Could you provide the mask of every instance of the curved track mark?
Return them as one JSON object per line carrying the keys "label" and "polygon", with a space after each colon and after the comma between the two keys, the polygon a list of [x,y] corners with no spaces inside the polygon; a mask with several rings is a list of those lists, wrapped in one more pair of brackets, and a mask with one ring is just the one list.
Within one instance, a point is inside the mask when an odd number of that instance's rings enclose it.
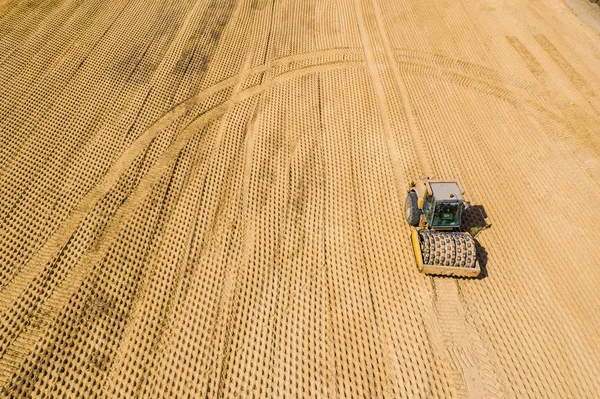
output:
{"label": "curved track mark", "polygon": [[[470,88],[483,94],[490,95],[508,103],[523,112],[523,114],[536,120],[546,119],[549,124],[547,130],[555,136],[549,137],[553,140],[559,139],[564,142],[567,150],[581,161],[581,167],[594,181],[598,181],[600,166],[595,155],[580,140],[570,124],[563,118],[539,103],[533,98],[528,98],[515,92],[501,82],[492,82],[465,75],[463,71],[457,72],[435,66],[409,62],[402,62],[409,67],[410,72],[429,77],[433,77],[466,87]],[[552,146],[548,146],[549,152],[555,152]]]}
{"label": "curved track mark", "polygon": [[31,267],[32,264],[40,264],[42,259],[50,260],[52,256],[61,249],[77,227],[100,199],[110,191],[121,175],[164,129],[181,117],[187,114],[196,105],[222,90],[236,84],[241,79],[250,75],[260,73],[292,62],[309,60],[316,57],[348,55],[348,48],[318,51],[282,58],[270,63],[264,64],[240,73],[222,81],[191,97],[177,105],[170,110],[152,125],[130,145],[109,169],[97,185],[92,188],[79,202],[78,206],[71,213],[69,217],[27,263],[25,267],[10,285],[5,287],[0,298],[0,315],[2,315],[14,299],[13,295],[7,296],[11,286],[25,287],[41,269]]}
{"label": "curved track mark", "polygon": [[[122,155],[101,180],[83,199],[77,208],[43,247],[27,264],[27,269],[15,279],[0,300],[0,311],[4,312],[28,287],[29,282],[65,244],[73,232],[97,202],[110,190],[121,174],[164,128],[189,112],[196,105],[219,91],[234,85],[239,86],[242,80],[254,73],[260,73],[290,62],[308,60],[316,57],[339,55],[346,56],[350,53],[357,53],[358,49],[335,49],[290,56],[242,72],[216,84],[175,106],[142,134]],[[105,232],[96,245],[82,260],[78,269],[73,271],[72,283],[60,288],[44,306],[44,322],[37,326],[35,336],[43,333],[43,328],[58,312],[95,262],[99,261],[119,232],[120,223],[128,218],[143,201],[164,171],[201,127],[225,113],[234,105],[287,80],[313,73],[340,68],[350,65],[365,66],[363,61],[318,64],[282,74],[265,84],[251,87],[234,95],[227,101],[202,115],[185,128],[176,141],[149,171],[132,195],[115,214]],[[442,68],[438,65],[425,65],[420,63],[395,60],[397,64],[402,64],[407,72],[414,72],[451,81],[497,97],[519,107],[528,106],[539,112],[550,116],[553,121],[569,128],[562,119],[544,107],[530,99],[520,98],[513,92],[502,87],[502,78],[493,71],[484,67],[470,66],[457,60],[442,63],[448,67],[458,69],[458,72]],[[383,104],[381,109],[385,120],[384,129],[390,118],[385,118],[387,106],[381,77],[376,69],[375,56],[371,43],[364,26],[360,29],[365,36],[365,56],[374,79],[379,101]],[[391,126],[387,126],[386,133],[393,165],[395,147]],[[27,348],[20,336],[11,346],[15,348]],[[474,68],[479,78],[464,75],[464,69]],[[364,17],[359,15],[359,25],[364,23]],[[6,356],[1,362],[9,361],[13,356]],[[437,56],[427,57],[435,61]]]}
{"label": "curved track mark", "polygon": [[[468,74],[469,79],[475,78],[478,80],[484,80],[492,82],[496,85],[501,85],[509,89],[514,93],[531,99],[538,103],[543,104],[547,102],[548,98],[548,93],[540,90],[534,83],[518,79],[511,75],[505,74],[485,66],[442,55],[409,49],[394,49],[394,54],[402,62],[414,63],[418,60],[430,66],[447,70],[462,74]],[[523,48],[519,48],[522,44],[509,40],[512,46],[517,47],[517,51],[522,58],[532,57],[532,54],[524,55],[520,53],[527,50]],[[600,122],[598,115],[589,113],[582,109],[580,111],[584,117],[596,122]],[[537,67],[530,65],[528,66],[534,75]],[[547,105],[559,106],[559,104],[553,102]],[[528,62],[538,62],[529,60]]]}
{"label": "curved track mark", "polygon": [[[227,101],[205,113],[192,122],[178,137],[161,158],[152,166],[131,195],[118,210],[109,222],[103,235],[97,240],[92,249],[82,258],[77,266],[66,279],[68,283],[59,287],[38,313],[43,315],[39,324],[29,326],[26,334],[22,333],[10,344],[10,348],[0,362],[0,385],[5,384],[10,375],[2,371],[11,370],[11,365],[20,362],[32,348],[35,343],[58,314],[95,264],[101,260],[121,230],[123,222],[127,220],[150,193],[155,184],[199,129],[225,113],[235,105],[270,88],[296,78],[316,73],[334,70],[352,68],[364,68],[364,62],[345,61],[314,65],[282,74],[262,85],[251,87],[233,96]],[[40,270],[51,260],[54,253],[47,249],[30,261],[31,270]],[[2,311],[16,299],[27,286],[27,281],[13,284],[20,289],[9,290],[3,298]],[[69,232],[61,236],[53,237],[53,241],[59,248],[63,246],[73,232]],[[78,224],[70,221],[63,225],[76,228]]]}
{"label": "curved track mark", "polygon": [[[350,53],[356,53],[359,49],[332,49],[313,52],[287,57],[242,72],[216,84],[178,104],[152,125],[129,147],[110,168],[97,185],[80,201],[78,206],[55,233],[28,263],[30,269],[32,264],[39,264],[40,259],[50,259],[62,246],[93,207],[113,186],[121,175],[162,130],[187,113],[197,104],[207,99],[221,90],[240,83],[241,79],[291,62],[308,60],[321,56],[346,56]],[[434,65],[403,61],[396,62],[413,68],[409,71],[450,81],[499,98],[519,108],[528,107],[537,112],[548,116],[552,122],[567,132],[571,132],[571,128],[563,119],[532,99],[522,98],[511,91],[500,86],[505,79],[487,68],[442,57],[441,62],[449,67],[458,66],[458,71],[444,69],[434,63],[441,57],[424,53],[417,58],[433,60]],[[24,287],[40,270],[22,270],[20,276],[11,286]],[[392,154],[397,153],[390,126],[386,130],[387,140],[392,156],[392,164],[397,163],[397,158]],[[584,165],[588,166],[588,173],[595,176],[597,169],[597,162],[587,162],[595,159],[583,153],[577,148],[578,155],[586,155]],[[12,302],[14,296],[3,295],[0,299],[0,313],[1,315]],[[484,80],[464,75],[464,68],[475,68],[476,75],[488,78]],[[7,293],[9,286],[2,291]],[[373,58],[372,51],[368,57]]]}

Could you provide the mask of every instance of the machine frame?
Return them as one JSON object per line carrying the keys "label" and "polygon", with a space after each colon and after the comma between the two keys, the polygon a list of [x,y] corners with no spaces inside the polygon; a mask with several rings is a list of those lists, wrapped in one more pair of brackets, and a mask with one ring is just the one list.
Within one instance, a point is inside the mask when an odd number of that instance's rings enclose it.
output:
{"label": "machine frame", "polygon": [[[413,191],[417,196],[418,209],[422,210],[418,226],[410,225],[411,233],[411,239],[417,266],[420,272],[427,274],[450,276],[469,277],[475,277],[479,276],[481,269],[475,253],[475,260],[474,267],[448,266],[436,264],[427,264],[422,260],[424,259],[421,247],[421,238],[418,231],[426,229],[443,232],[449,232],[445,234],[461,235],[461,239],[472,240],[474,245],[474,241],[468,233],[461,232],[462,219],[462,212],[470,206],[470,203],[463,198],[464,190],[460,182],[455,179],[422,179],[416,183],[412,183],[408,191],[408,196]],[[458,216],[455,216],[455,225],[433,225],[436,207],[438,203],[449,203],[459,205],[458,210]],[[427,196],[432,198],[429,202],[425,204]],[[424,205],[429,208],[423,209]]]}

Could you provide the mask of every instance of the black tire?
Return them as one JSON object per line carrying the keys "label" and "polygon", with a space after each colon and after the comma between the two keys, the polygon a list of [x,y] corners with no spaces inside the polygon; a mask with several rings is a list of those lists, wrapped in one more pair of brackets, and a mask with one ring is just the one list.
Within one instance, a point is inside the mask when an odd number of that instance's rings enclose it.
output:
{"label": "black tire", "polygon": [[419,224],[422,211],[418,207],[418,200],[417,195],[414,191],[410,191],[407,196],[405,202],[404,212],[407,223],[412,226],[417,227]]}

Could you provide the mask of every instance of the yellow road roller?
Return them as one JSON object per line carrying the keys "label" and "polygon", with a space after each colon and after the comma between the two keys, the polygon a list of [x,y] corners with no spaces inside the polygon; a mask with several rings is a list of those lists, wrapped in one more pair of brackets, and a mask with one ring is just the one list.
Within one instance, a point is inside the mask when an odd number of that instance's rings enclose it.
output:
{"label": "yellow road roller", "polygon": [[411,229],[411,237],[418,270],[426,274],[467,277],[478,277],[481,271],[477,258],[475,241],[469,233],[461,231],[461,220],[463,213],[471,204],[463,199],[464,191],[460,182],[456,180],[422,179],[410,185],[405,203],[405,217]]}

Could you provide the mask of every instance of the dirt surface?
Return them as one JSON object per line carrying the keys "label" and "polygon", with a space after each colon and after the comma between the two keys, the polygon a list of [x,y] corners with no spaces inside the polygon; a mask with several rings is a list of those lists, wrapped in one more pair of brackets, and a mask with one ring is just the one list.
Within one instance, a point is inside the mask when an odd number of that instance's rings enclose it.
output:
{"label": "dirt surface", "polygon": [[[561,0],[509,1],[482,0],[422,1],[340,0],[336,1],[130,0],[0,0],[0,390],[3,397],[391,397],[530,397],[593,398],[600,394],[600,227],[600,51],[597,33],[579,21]],[[484,273],[480,280],[434,278],[418,274],[402,209],[408,183],[423,176],[460,178],[467,196],[492,226],[477,236]]]}

